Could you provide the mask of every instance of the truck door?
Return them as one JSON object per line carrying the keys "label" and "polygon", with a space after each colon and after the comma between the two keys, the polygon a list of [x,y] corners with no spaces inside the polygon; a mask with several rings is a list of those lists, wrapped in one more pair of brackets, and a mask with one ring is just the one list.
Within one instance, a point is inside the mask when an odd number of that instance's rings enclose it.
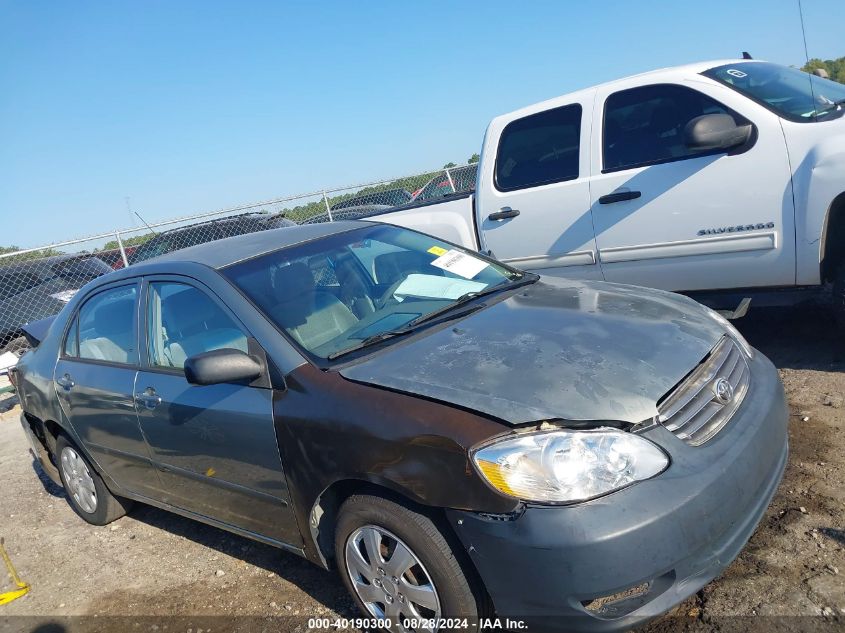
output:
{"label": "truck door", "polygon": [[[595,99],[591,191],[592,214],[602,271],[606,280],[674,290],[696,290],[791,285],[795,283],[794,240],[794,214],[790,167],[781,126],[777,117],[748,99],[702,78],[699,83],[601,87]],[[692,151],[686,142],[685,129],[689,121],[705,114],[729,114],[738,125],[753,123],[752,137],[744,144],[729,150]]]}
{"label": "truck door", "polygon": [[509,116],[494,120],[487,132],[476,201],[476,218],[481,240],[481,250],[492,252],[493,256],[520,268],[566,277],[602,278],[598,264],[590,207],[589,180],[589,143],[594,90],[551,108],[546,104],[518,118]]}

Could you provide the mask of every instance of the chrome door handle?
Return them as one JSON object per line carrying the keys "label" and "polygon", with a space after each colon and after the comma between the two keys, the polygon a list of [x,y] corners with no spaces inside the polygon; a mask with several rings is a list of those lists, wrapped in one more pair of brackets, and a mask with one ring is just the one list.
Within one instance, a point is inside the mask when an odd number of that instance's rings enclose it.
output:
{"label": "chrome door handle", "polygon": [[66,391],[70,391],[74,386],[75,384],[71,377],[67,372],[60,378],[56,379],[56,383]]}
{"label": "chrome door handle", "polygon": [[517,216],[521,213],[519,210],[508,207],[503,207],[498,211],[492,213],[488,215],[488,220],[497,221],[512,218]]}
{"label": "chrome door handle", "polygon": [[156,392],[153,388],[149,387],[144,391],[139,393],[135,393],[134,396],[135,400],[143,404],[149,410],[155,409],[162,401],[161,397]]}

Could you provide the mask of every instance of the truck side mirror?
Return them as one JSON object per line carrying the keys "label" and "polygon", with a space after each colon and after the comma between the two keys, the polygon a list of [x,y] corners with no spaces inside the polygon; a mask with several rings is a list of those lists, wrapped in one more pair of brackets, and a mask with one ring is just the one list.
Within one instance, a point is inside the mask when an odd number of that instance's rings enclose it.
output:
{"label": "truck side mirror", "polygon": [[684,137],[686,146],[690,149],[698,151],[703,151],[721,149],[728,149],[742,145],[748,141],[752,132],[752,124],[738,126],[735,122],[733,117],[727,114],[706,114],[690,120],[684,128]]}

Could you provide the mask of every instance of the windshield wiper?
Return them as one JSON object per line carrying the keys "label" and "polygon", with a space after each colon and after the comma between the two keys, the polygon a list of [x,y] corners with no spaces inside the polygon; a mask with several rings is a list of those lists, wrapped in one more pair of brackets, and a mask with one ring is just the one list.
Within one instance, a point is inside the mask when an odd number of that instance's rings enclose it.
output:
{"label": "windshield wiper", "polygon": [[410,333],[410,329],[389,330],[369,336],[352,346],[329,354],[326,358],[332,360],[358,350],[378,343],[388,339]]}
{"label": "windshield wiper", "polygon": [[820,110],[816,110],[815,115],[816,116],[830,112],[837,108],[845,105],[845,97],[834,101],[829,104]]}
{"label": "windshield wiper", "polygon": [[[430,322],[464,304],[471,300],[497,292],[521,286],[536,281],[539,277],[532,275],[524,275],[522,278],[508,284],[499,284],[477,291],[468,292],[460,296],[451,303],[434,311],[415,318],[408,322],[402,329],[411,329],[423,323]],[[474,310],[463,311],[459,314],[454,316],[463,316],[464,314]]]}
{"label": "windshield wiper", "polygon": [[483,305],[473,306],[459,312],[452,312],[457,308],[471,300],[503,290],[515,288],[538,280],[539,276],[526,274],[521,278],[509,284],[492,286],[482,290],[465,293],[449,304],[432,312],[414,318],[399,329],[389,330],[369,336],[352,346],[329,354],[326,358],[332,360],[364,348],[398,336],[408,334],[420,324],[427,323],[437,319],[445,314],[450,313],[450,317],[457,318],[471,313],[484,307]]}

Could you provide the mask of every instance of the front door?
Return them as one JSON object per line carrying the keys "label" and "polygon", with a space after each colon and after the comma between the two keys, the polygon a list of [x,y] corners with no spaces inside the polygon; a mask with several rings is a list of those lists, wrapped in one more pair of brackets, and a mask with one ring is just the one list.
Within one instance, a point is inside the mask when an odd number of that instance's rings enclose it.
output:
{"label": "front door", "polygon": [[500,129],[495,121],[488,132],[488,138],[499,138],[498,147],[485,147],[482,163],[481,184],[478,188],[476,206],[477,222],[482,238],[482,250],[490,251],[494,257],[520,268],[561,276],[587,278],[602,278],[597,258],[590,208],[589,179],[589,144],[593,91],[587,91],[580,99],[510,121]]}
{"label": "front door", "polygon": [[149,451],[138,424],[133,399],[138,360],[137,327],[137,308],[139,284],[133,283],[100,291],[84,301],[66,333],[62,352],[55,368],[54,384],[62,409],[85,448],[105,473],[126,491],[150,497],[159,497],[161,487],[156,471],[152,468]]}
{"label": "front door", "polygon": [[[701,83],[644,85],[623,90],[600,88],[595,101],[591,186],[592,214],[604,279],[672,290],[695,290],[790,285],[795,283],[793,202],[790,171],[783,133],[776,116],[726,87],[712,85],[702,78]],[[698,116],[717,113],[730,114],[738,125],[754,123],[755,129],[749,142],[730,151],[698,153],[685,146],[684,131],[687,123]]]}
{"label": "front door", "polygon": [[291,507],[274,427],[271,389],[240,384],[190,385],[183,372],[184,360],[196,354],[226,347],[248,351],[248,334],[236,318],[202,285],[174,280],[151,279],[146,286],[146,344],[136,384],[136,404],[139,420],[166,488],[165,500],[170,504],[285,543],[302,545]]}

